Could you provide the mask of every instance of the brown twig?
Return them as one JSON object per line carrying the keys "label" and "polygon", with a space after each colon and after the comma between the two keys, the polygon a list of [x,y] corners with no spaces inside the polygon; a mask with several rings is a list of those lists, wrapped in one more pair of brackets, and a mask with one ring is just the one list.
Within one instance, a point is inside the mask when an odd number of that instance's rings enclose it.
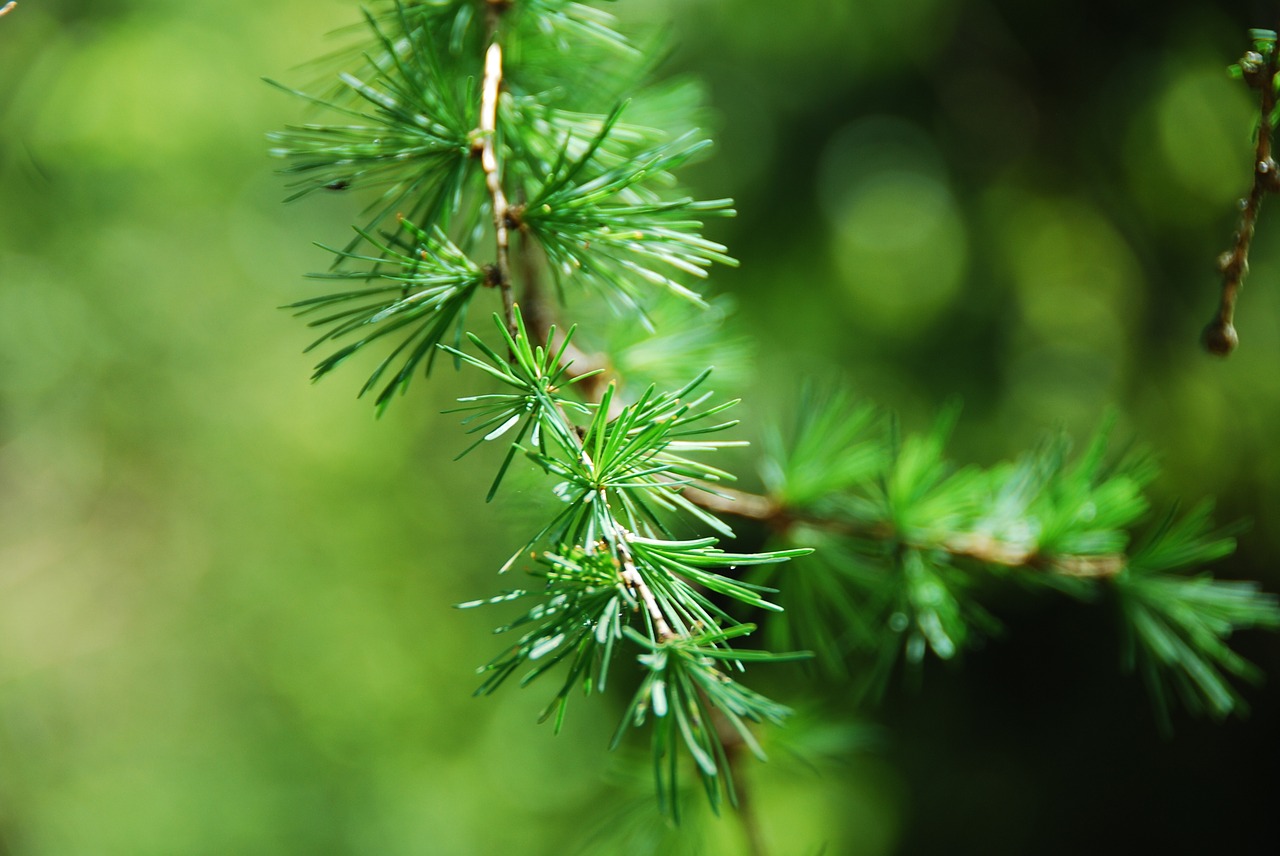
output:
{"label": "brown twig", "polygon": [[[532,255],[532,246],[526,235],[522,235],[520,259],[524,290],[522,294],[522,316],[533,342],[547,348],[558,348],[564,344],[565,332],[555,329],[545,302]],[[609,540],[616,552],[621,566],[622,581],[635,596],[648,614],[658,641],[665,642],[678,637],[666,619],[655,595],[637,568],[629,544],[631,533],[619,526],[609,533]],[[564,358],[572,365],[568,373],[571,378],[580,377],[597,368],[602,368],[603,359],[590,357],[571,343],[565,349]],[[605,389],[611,381],[605,372],[583,381],[583,395],[597,402],[601,401]],[[499,268],[506,258],[507,234],[505,229],[499,233]],[[587,450],[580,449],[581,460],[590,470],[594,466]],[[596,494],[596,501],[607,502],[606,492],[602,489]],[[568,426],[573,424],[561,409],[561,417]],[[511,292],[509,272],[504,298]],[[621,396],[614,396],[613,400],[621,407]],[[495,195],[495,211],[499,205]],[[508,316],[510,326],[514,316]]]}
{"label": "brown twig", "polygon": [[940,544],[910,544],[919,549],[941,549],[953,556],[971,558],[988,565],[995,565],[1015,569],[1020,568],[1047,572],[1070,577],[1099,579],[1113,577],[1127,566],[1127,556],[1115,553],[1092,555],[1071,554],[1047,555],[1021,545],[1001,541],[988,535],[976,534],[963,534],[944,539]]}
{"label": "brown twig", "polygon": [[1253,51],[1247,52],[1239,65],[1245,82],[1259,93],[1260,114],[1254,160],[1253,185],[1244,203],[1239,229],[1235,234],[1233,247],[1218,258],[1218,267],[1223,276],[1222,288],[1218,312],[1202,333],[1202,343],[1208,352],[1221,356],[1228,356],[1238,346],[1238,335],[1234,326],[1234,315],[1237,298],[1248,271],[1248,256],[1262,202],[1266,194],[1280,190],[1280,178],[1277,174],[1277,164],[1272,155],[1272,136],[1271,115],[1276,105],[1276,93],[1273,81],[1277,71],[1277,53],[1274,49],[1265,57]]}
{"label": "brown twig", "polygon": [[[486,0],[489,36],[492,40],[485,56],[479,128],[476,134],[475,152],[479,155],[492,205],[496,250],[495,263],[490,270],[490,285],[500,289],[502,300],[504,322],[514,339],[518,332],[515,320],[515,292],[512,274],[510,234],[513,227],[522,233],[520,259],[524,290],[521,304],[523,317],[533,342],[549,348],[563,345],[563,333],[557,331],[556,341],[551,341],[553,324],[543,296],[532,254],[532,244],[519,217],[519,208],[510,204],[504,189],[497,153],[497,112],[504,71],[502,49],[495,37],[502,14],[510,8],[512,0]],[[578,377],[605,367],[603,359],[593,358],[570,343],[565,350],[565,358],[574,365],[569,377]],[[587,395],[598,399],[608,381],[605,372],[588,379]]]}
{"label": "brown twig", "polygon": [[[492,205],[496,247],[496,259],[491,276],[491,283],[501,291],[504,321],[513,338],[517,334],[514,296],[511,276],[509,228],[513,216],[502,183],[496,148],[497,109],[503,74],[502,48],[496,39],[490,45],[486,53],[484,71],[478,140],[481,163]],[[491,10],[499,7],[491,4]]]}

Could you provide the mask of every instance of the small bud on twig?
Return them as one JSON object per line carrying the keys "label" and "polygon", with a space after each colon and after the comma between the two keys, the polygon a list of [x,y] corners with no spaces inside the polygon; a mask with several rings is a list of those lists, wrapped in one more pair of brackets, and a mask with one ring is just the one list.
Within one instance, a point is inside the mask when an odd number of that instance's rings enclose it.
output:
{"label": "small bud on twig", "polygon": [[1202,336],[1202,344],[1209,353],[1224,357],[1230,354],[1238,345],[1238,335],[1233,324],[1228,321],[1216,320],[1205,327]]}

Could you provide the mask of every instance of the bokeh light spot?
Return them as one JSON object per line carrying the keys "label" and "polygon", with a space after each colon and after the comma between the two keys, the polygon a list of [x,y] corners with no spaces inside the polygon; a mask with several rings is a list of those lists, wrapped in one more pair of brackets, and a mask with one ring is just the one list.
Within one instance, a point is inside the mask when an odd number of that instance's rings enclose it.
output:
{"label": "bokeh light spot", "polygon": [[829,245],[845,294],[857,318],[903,335],[921,328],[947,307],[955,297],[966,273],[968,244],[963,222],[942,170],[940,158],[923,132],[903,120],[874,117],[855,123],[836,135],[825,152],[820,175],[819,196],[831,228]]}

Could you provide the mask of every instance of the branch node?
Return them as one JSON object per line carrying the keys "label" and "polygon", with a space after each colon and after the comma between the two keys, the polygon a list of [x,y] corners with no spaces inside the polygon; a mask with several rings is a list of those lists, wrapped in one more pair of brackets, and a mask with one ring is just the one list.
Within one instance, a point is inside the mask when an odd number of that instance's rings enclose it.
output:
{"label": "branch node", "polygon": [[1219,256],[1217,262],[1217,267],[1218,271],[1228,277],[1238,279],[1242,270],[1247,269],[1247,262],[1240,258],[1234,253],[1230,251],[1226,251]]}
{"label": "branch node", "polygon": [[1263,56],[1256,51],[1249,50],[1241,57],[1239,64],[1241,75],[1246,85],[1253,89],[1261,89],[1265,84],[1268,64]]}

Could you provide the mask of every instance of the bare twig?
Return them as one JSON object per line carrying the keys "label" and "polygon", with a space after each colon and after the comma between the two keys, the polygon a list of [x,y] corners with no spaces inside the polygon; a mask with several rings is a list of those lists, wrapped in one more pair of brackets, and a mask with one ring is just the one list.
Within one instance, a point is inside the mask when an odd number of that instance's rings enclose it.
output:
{"label": "bare twig", "polygon": [[1247,52],[1239,65],[1247,85],[1259,93],[1260,113],[1254,161],[1253,184],[1242,211],[1239,229],[1235,234],[1233,247],[1218,258],[1218,267],[1223,275],[1222,291],[1217,316],[1204,328],[1202,342],[1208,352],[1221,356],[1229,355],[1238,344],[1238,335],[1233,323],[1237,298],[1248,271],[1248,255],[1262,201],[1268,193],[1280,190],[1277,162],[1272,157],[1272,136],[1271,115],[1276,105],[1276,93],[1273,81],[1277,71],[1277,52],[1274,48],[1266,57],[1253,51]]}

